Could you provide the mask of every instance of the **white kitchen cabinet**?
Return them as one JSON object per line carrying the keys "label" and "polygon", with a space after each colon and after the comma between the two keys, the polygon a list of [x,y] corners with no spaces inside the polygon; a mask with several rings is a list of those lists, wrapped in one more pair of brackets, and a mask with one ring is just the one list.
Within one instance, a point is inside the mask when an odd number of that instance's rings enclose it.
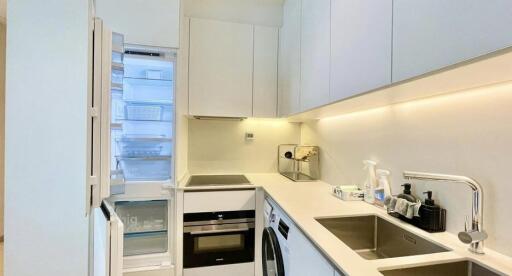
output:
{"label": "white kitchen cabinet", "polygon": [[165,47],[179,48],[179,30],[180,8],[180,0],[97,0],[95,1],[96,15],[94,16],[101,17],[115,32],[124,33],[126,43],[142,45]]}
{"label": "white kitchen cabinet", "polygon": [[301,15],[301,0],[285,0],[283,7],[283,24],[279,32],[278,76],[278,115],[283,117],[300,112],[300,49]]}
{"label": "white kitchen cabinet", "polygon": [[253,42],[254,30],[253,25],[192,18],[190,22],[189,83],[189,111],[191,115],[204,116],[237,117],[252,117],[253,81]]}
{"label": "white kitchen cabinet", "polygon": [[512,45],[512,33],[509,29],[512,24],[512,1],[506,0],[492,0],[488,1],[474,0],[453,0],[449,1],[441,0],[393,0],[393,82],[410,78],[472,58]]}
{"label": "white kitchen cabinet", "polygon": [[330,20],[331,16],[330,11],[330,0],[302,0],[301,37],[301,53],[300,57],[301,67],[301,81],[300,106],[302,111],[323,105],[329,103],[330,69]]}
{"label": "white kitchen cabinet", "polygon": [[330,97],[331,102],[347,98],[391,83],[392,11],[392,0],[331,0],[331,48]]}
{"label": "white kitchen cabinet", "polygon": [[313,276],[320,275],[324,276],[335,275],[335,269],[331,264],[318,250],[298,228],[295,228],[295,232],[289,234],[289,239],[288,243],[290,248],[290,275],[299,276]]}
{"label": "white kitchen cabinet", "polygon": [[256,26],[254,28],[254,71],[253,75],[254,79],[253,96],[253,116],[269,118],[276,117],[277,109],[277,78],[278,40],[278,29],[274,27]]}

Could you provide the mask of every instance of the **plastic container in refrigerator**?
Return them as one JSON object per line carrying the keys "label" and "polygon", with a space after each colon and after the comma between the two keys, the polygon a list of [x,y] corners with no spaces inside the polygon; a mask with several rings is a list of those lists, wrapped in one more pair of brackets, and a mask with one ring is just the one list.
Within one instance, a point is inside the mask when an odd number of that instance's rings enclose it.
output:
{"label": "plastic container in refrigerator", "polygon": [[136,120],[157,121],[170,121],[172,117],[171,106],[167,105],[143,104],[131,103],[125,105],[125,118],[128,120]]}
{"label": "plastic container in refrigerator", "polygon": [[173,80],[174,72],[173,63],[171,63],[167,60],[157,57],[147,57],[149,56],[142,57],[135,55],[128,54],[124,56],[124,62],[126,66],[125,72],[125,76],[129,78],[150,79]]}
{"label": "plastic container in refrigerator", "polygon": [[120,157],[118,158],[126,180],[129,181],[166,181],[171,179],[171,156],[160,156],[158,157]]}
{"label": "plastic container in refrigerator", "polygon": [[144,103],[163,104],[171,105],[173,101],[173,82],[168,80],[160,80],[138,79],[129,78],[125,77],[123,81],[123,86],[124,100],[128,102]]}
{"label": "plastic container in refrigerator", "polygon": [[117,140],[117,145],[119,149],[119,155],[123,157],[141,157],[164,156],[170,156],[172,148],[172,139],[166,138],[137,138],[125,137]]}

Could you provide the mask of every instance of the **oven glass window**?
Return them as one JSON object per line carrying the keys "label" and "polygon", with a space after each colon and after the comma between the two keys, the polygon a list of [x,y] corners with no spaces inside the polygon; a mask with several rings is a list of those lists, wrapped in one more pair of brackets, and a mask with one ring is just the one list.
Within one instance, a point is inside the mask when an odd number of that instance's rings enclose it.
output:
{"label": "oven glass window", "polygon": [[245,244],[245,239],[243,234],[230,234],[228,235],[224,235],[204,236],[196,237],[194,243],[194,253],[218,252],[221,251],[235,251],[244,250]]}

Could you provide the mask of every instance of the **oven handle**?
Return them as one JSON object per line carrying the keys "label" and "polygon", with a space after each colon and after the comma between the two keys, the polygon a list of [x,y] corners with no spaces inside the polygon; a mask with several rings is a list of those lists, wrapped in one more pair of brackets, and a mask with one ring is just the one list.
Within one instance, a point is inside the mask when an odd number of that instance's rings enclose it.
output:
{"label": "oven handle", "polygon": [[213,230],[195,231],[190,232],[191,235],[212,234],[218,233],[237,232],[243,232],[251,230],[248,228],[237,228],[235,229],[229,229]]}
{"label": "oven handle", "polygon": [[245,232],[251,230],[249,229],[254,229],[255,225],[254,223],[242,223],[238,224],[233,224],[215,225],[193,226],[188,226],[184,227],[184,233],[190,233],[191,235],[210,234],[220,233],[235,232]]}

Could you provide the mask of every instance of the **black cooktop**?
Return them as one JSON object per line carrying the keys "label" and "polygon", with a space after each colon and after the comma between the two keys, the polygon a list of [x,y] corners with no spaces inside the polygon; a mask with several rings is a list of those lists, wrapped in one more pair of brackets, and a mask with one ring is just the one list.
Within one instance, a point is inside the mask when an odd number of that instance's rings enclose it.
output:
{"label": "black cooktop", "polygon": [[190,178],[186,186],[213,186],[234,185],[252,185],[248,179],[243,175],[194,175],[190,177]]}

